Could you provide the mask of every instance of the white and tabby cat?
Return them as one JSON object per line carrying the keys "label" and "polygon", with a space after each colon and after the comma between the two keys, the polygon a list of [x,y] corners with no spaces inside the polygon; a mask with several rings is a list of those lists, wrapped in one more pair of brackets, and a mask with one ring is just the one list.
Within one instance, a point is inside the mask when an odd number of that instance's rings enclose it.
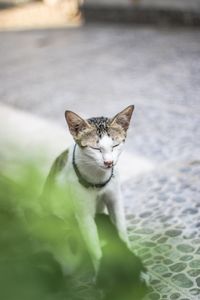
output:
{"label": "white and tabby cat", "polygon": [[57,158],[52,167],[48,178],[50,182],[55,181],[59,182],[58,183],[74,187],[70,190],[73,201],[75,214],[81,233],[89,251],[95,269],[97,272],[100,259],[102,254],[95,222],[95,215],[107,209],[112,221],[115,224],[121,238],[129,245],[127,234],[124,210],[120,190],[119,176],[116,165],[120,154],[124,145],[134,106],[129,106],[112,118],[101,117],[86,119],[82,118],[73,112],[67,110],[65,113],[66,120],[70,131],[74,139],[75,143],[70,149],[64,152]]}

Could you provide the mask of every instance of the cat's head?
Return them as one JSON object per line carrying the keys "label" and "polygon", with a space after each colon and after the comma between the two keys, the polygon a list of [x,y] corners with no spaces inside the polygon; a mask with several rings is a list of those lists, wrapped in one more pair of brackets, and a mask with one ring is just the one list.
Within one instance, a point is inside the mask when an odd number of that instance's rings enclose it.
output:
{"label": "cat's head", "polygon": [[104,169],[110,168],[117,163],[118,158],[122,150],[126,137],[127,132],[130,122],[134,107],[132,104],[112,118],[101,117],[86,119],[81,118],[80,116],[73,112],[69,111],[65,111],[65,117],[70,131],[75,141],[80,147],[87,157],[92,160],[100,167]]}

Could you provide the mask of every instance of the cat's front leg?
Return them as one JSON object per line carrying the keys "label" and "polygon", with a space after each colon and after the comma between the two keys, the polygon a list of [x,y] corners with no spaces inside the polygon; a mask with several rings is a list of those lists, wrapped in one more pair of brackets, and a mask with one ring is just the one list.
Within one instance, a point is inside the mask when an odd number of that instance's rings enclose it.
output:
{"label": "cat's front leg", "polygon": [[112,221],[115,225],[118,231],[120,237],[127,245],[130,249],[130,243],[128,238],[126,222],[124,209],[122,201],[121,192],[119,187],[112,190],[110,190],[106,192],[104,197],[108,210],[110,216]]}
{"label": "cat's front leg", "polygon": [[79,229],[91,258],[95,271],[97,272],[102,253],[96,225],[94,218],[95,214],[96,206],[96,192],[86,189],[81,186],[76,186],[76,188],[71,184],[71,197],[73,200],[73,204],[74,214],[77,220]]}
{"label": "cat's front leg", "polygon": [[76,216],[82,236],[86,244],[92,261],[96,274],[97,274],[99,266],[100,261],[102,256],[102,253],[100,245],[96,224],[93,217],[89,215],[79,214],[76,215]]}

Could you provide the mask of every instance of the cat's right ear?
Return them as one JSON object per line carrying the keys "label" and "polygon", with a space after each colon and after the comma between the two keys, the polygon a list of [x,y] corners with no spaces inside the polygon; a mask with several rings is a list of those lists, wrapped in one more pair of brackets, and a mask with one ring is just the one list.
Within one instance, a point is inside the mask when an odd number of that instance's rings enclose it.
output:
{"label": "cat's right ear", "polygon": [[70,132],[75,139],[77,139],[79,134],[80,133],[85,130],[85,129],[90,128],[90,124],[85,120],[83,119],[75,113],[71,111],[65,111],[65,115],[66,121],[68,125]]}
{"label": "cat's right ear", "polygon": [[129,126],[133,111],[134,111],[134,105],[129,105],[129,106],[124,109],[124,110],[119,113],[111,120],[111,124],[110,125],[111,127],[116,125],[116,124],[121,126],[125,132],[127,131]]}

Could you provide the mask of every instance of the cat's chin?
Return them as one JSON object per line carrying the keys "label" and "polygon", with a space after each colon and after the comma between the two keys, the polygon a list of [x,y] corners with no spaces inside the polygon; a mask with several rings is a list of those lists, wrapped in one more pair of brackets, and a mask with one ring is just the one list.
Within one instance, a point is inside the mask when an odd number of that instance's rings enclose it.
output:
{"label": "cat's chin", "polygon": [[104,170],[108,170],[112,169],[112,166],[109,167],[108,165],[108,167],[104,166],[99,166],[100,168]]}

